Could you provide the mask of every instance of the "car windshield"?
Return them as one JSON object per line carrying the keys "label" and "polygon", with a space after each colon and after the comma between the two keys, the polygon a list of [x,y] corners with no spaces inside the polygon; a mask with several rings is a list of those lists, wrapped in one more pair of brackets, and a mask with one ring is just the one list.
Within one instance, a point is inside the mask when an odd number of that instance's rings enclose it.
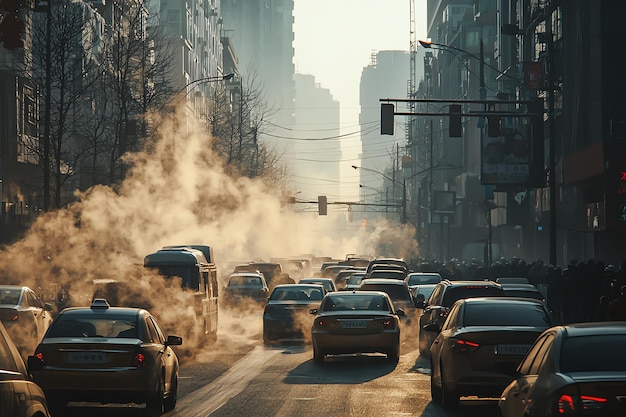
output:
{"label": "car windshield", "polygon": [[332,285],[329,281],[309,280],[301,280],[300,283],[316,284],[324,286],[328,291],[332,290]]}
{"label": "car windshield", "polygon": [[430,284],[435,284],[441,282],[441,276],[433,274],[432,275],[420,274],[414,275],[409,275],[408,280],[408,285],[413,286],[413,285]]}
{"label": "car windshield", "polygon": [[18,304],[21,291],[18,287],[15,289],[0,289],[0,304],[11,305],[16,305]]}
{"label": "car windshield", "polygon": [[448,307],[449,307],[455,302],[460,299],[474,297],[499,296],[505,295],[501,287],[473,285],[472,286],[452,287],[448,288],[444,295],[442,305]]}
{"label": "car windshield", "polygon": [[393,301],[402,301],[411,300],[411,296],[407,288],[403,285],[396,285],[374,284],[363,284],[359,289],[366,291],[381,291],[387,293]]}
{"label": "car windshield", "polygon": [[517,303],[513,304],[493,303],[466,303],[464,313],[463,320],[464,326],[521,326],[544,327],[550,327],[551,321],[547,312],[540,306],[534,303]]}
{"label": "car windshield", "polygon": [[285,300],[292,301],[296,300],[305,301],[318,301],[322,300],[323,294],[322,289],[310,287],[292,287],[282,288],[276,287],[270,296],[270,300]]}
{"label": "car windshield", "polygon": [[583,372],[626,371],[626,363],[622,353],[626,351],[626,335],[621,334],[619,335],[595,335],[571,337],[565,339],[561,352],[561,359],[560,368],[562,372]]}
{"label": "car windshield", "polygon": [[390,307],[385,297],[377,294],[371,295],[360,295],[341,296],[328,296],[320,309],[325,312],[334,311],[365,311],[369,310],[384,311],[390,311]]}
{"label": "car windshield", "polygon": [[92,314],[83,316],[79,315],[60,315],[51,326],[45,338],[68,337],[104,337],[115,338],[119,337],[130,338],[138,338],[137,325],[137,317],[134,315],[118,315],[96,316]]}
{"label": "car windshield", "polygon": [[262,287],[261,277],[249,276],[234,276],[230,278],[228,286],[232,287],[235,286],[243,286]]}

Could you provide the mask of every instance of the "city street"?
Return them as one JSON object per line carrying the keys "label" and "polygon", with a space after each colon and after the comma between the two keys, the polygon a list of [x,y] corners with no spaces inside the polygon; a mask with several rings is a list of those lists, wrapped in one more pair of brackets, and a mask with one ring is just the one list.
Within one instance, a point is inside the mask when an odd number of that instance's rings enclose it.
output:
{"label": "city street", "polygon": [[[191,361],[183,359],[179,382],[179,399],[176,409],[163,415],[168,417],[233,416],[268,416],[287,417],[320,415],[372,417],[376,416],[487,417],[496,415],[495,401],[468,399],[462,401],[457,412],[450,413],[431,403],[429,379],[430,367],[428,361],[420,358],[416,346],[408,343],[403,344],[399,364],[388,363],[383,356],[370,355],[327,358],[323,366],[313,363],[311,346],[300,344],[282,344],[264,348],[259,335],[248,337],[221,334],[218,343]],[[141,407],[119,406],[102,406],[72,403],[68,410],[68,417],[85,415],[131,417],[143,415]]]}

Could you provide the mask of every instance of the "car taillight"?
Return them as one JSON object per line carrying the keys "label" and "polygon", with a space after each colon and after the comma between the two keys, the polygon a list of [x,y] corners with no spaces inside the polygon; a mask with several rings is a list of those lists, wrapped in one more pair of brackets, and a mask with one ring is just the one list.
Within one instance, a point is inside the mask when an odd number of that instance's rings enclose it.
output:
{"label": "car taillight", "polygon": [[477,350],[480,345],[477,343],[462,339],[451,339],[452,347],[453,351],[460,353],[465,353]]}
{"label": "car taillight", "polygon": [[315,321],[315,325],[319,327],[323,327],[325,325],[325,321],[322,319],[316,319]]}
{"label": "car taillight", "polygon": [[131,366],[138,367],[145,365],[145,358],[144,354],[140,353],[139,353],[135,355],[131,361]]}
{"label": "car taillight", "polygon": [[44,356],[43,353],[36,353],[34,356],[38,358],[41,362],[45,364]]}
{"label": "car taillight", "polygon": [[17,311],[16,310],[12,310],[9,312],[8,319],[10,321],[16,321],[19,319],[19,315]]}
{"label": "car taillight", "polygon": [[596,411],[602,408],[602,405],[608,401],[608,399],[603,397],[580,395],[572,395],[562,394],[557,403],[557,405],[559,414],[564,415],[575,415],[583,410],[588,411],[594,410]]}

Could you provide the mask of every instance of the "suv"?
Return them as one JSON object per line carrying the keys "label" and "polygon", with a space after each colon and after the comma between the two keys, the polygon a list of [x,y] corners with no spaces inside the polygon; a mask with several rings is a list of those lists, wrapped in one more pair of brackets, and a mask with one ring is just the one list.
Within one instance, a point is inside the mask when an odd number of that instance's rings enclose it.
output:
{"label": "suv", "polygon": [[418,308],[424,308],[419,318],[419,351],[421,356],[428,356],[431,345],[437,334],[423,330],[426,325],[436,323],[441,329],[451,307],[459,299],[478,297],[501,296],[505,296],[504,291],[501,285],[492,281],[457,281],[443,280],[437,284],[431,295],[427,301],[417,301]]}

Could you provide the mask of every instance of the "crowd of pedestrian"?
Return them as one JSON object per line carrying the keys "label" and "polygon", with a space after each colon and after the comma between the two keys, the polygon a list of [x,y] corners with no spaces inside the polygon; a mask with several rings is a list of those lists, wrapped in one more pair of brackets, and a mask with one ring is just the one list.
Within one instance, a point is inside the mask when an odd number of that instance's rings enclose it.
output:
{"label": "crowd of pedestrian", "polygon": [[486,267],[479,261],[475,260],[462,262],[455,259],[444,261],[428,259],[419,259],[411,262],[412,270],[424,272],[438,272],[444,279],[457,280],[495,280],[501,277],[523,277],[542,291],[550,308],[561,323],[626,320],[626,259],[618,266],[591,259],[587,261],[572,260],[564,268],[546,263],[540,259],[529,263],[519,258],[501,258]]}

